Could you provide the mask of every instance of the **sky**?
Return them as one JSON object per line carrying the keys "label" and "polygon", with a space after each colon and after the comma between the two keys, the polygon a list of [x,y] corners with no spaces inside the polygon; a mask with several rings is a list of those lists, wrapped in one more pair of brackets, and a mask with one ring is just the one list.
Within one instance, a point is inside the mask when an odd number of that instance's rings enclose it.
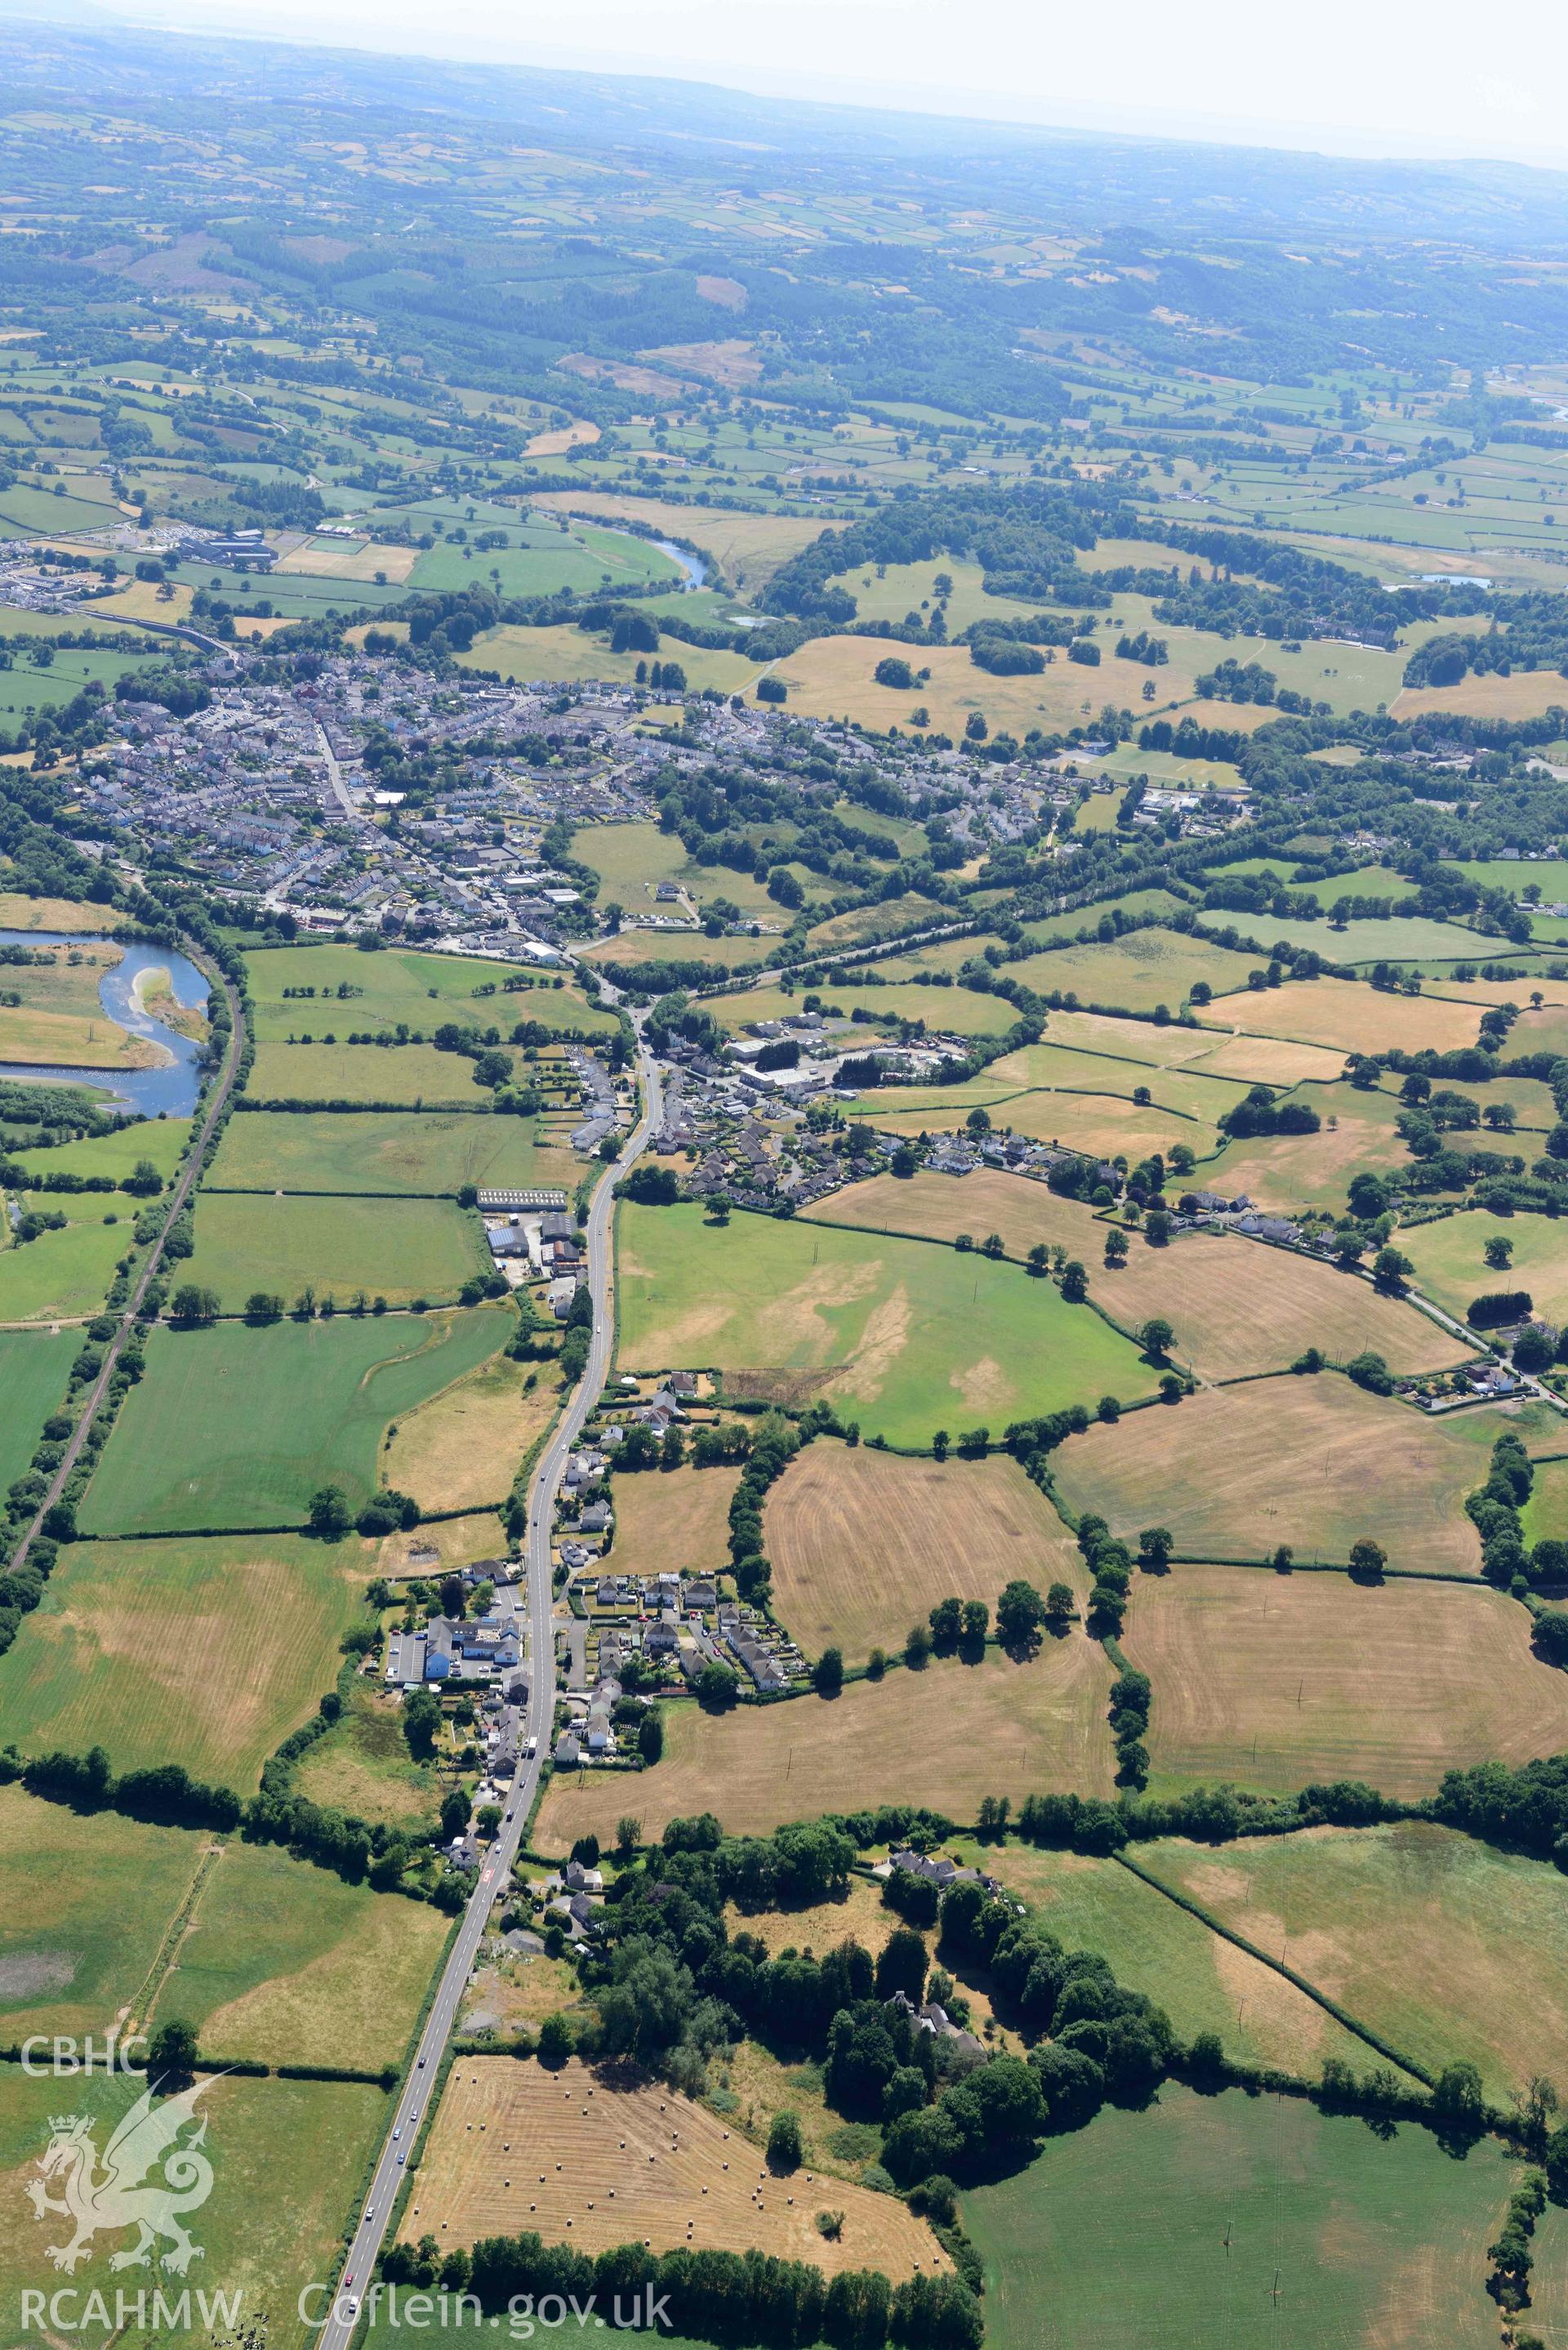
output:
{"label": "sky", "polygon": [[1313,149],[1352,155],[1488,157],[1568,167],[1568,12],[1560,0],[1510,0],[1504,39],[1491,39],[1469,0],[1316,0],[1310,9],[1248,0],[1114,0],[1107,5],[1064,7],[1059,0],[573,0],[568,11],[513,0],[464,0],[458,9],[431,10],[426,0],[270,0],[263,20],[247,0],[107,0],[115,12],[169,26],[418,54],[694,78],[761,93],[1096,130]]}

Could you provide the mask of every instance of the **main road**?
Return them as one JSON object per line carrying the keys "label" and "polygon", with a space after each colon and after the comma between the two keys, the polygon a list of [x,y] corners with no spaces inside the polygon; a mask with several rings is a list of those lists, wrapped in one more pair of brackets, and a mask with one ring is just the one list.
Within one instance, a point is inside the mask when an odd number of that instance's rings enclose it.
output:
{"label": "main road", "polygon": [[506,1799],[503,1824],[487,1854],[462,1918],[410,2067],[398,2088],[390,2125],[344,2263],[343,2282],[319,2330],[320,2350],[348,2350],[363,2293],[371,2282],[402,2176],[404,2159],[414,2143],[494,1901],[504,1893],[550,1746],[556,1696],[551,1535],[555,1498],[565,1463],[606,1383],[613,1347],[612,1228],[615,1182],[627,1172],[663,1118],[658,1066],[639,1033],[639,1070],[642,1089],[641,1115],[617,1160],[607,1168],[594,1192],[588,1214],[587,1254],[594,1317],[587,1364],[582,1378],[537,1465],[529,1491],[525,1554],[530,1646],[527,1705],[518,1768]]}

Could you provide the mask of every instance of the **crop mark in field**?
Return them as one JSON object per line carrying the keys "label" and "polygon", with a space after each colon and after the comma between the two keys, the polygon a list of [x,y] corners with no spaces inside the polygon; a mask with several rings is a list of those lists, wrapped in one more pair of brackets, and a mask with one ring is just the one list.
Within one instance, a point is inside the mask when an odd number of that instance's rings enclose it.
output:
{"label": "crop mark in field", "polygon": [[879,1395],[884,1384],[909,1339],[911,1317],[909,1295],[903,1283],[868,1315],[852,1367],[855,1388],[862,1398],[870,1401]]}

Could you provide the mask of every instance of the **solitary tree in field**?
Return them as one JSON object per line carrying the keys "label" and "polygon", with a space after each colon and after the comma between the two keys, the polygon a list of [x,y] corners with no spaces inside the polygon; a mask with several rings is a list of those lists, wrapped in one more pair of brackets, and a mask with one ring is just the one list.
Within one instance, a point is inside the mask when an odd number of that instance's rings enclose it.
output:
{"label": "solitary tree in field", "polygon": [[351,1523],[351,1516],[343,1490],[335,1484],[328,1484],[317,1490],[309,1503],[308,1520],[310,1530],[317,1534],[335,1539],[347,1533]]}
{"label": "solitary tree in field", "polygon": [[1349,1567],[1352,1577],[1360,1582],[1376,1582],[1381,1580],[1386,1563],[1386,1553],[1379,1544],[1369,1538],[1361,1538],[1353,1544],[1350,1552]]}
{"label": "solitary tree in field", "polygon": [[836,1696],[842,1689],[844,1679],[844,1663],[841,1650],[836,1647],[829,1647],[823,1651],[813,1668],[812,1676],[813,1685],[818,1694],[827,1698]]}
{"label": "solitary tree in field", "polygon": [[793,2110],[784,2109],[774,2114],[770,2127],[766,2150],[769,2168],[777,2173],[792,2172],[798,2168],[804,2158],[804,2147],[798,2116]]}
{"label": "solitary tree in field", "polygon": [[1075,1614],[1075,1596],[1071,1586],[1062,1581],[1056,1581],[1050,1586],[1045,1597],[1045,1618],[1054,1629],[1063,1628]]}
{"label": "solitary tree in field", "polygon": [[1039,1631],[1044,1621],[1047,1607],[1037,1589],[1024,1578],[1016,1578],[1009,1582],[998,1597],[996,1611],[997,1630],[1003,1646],[1012,1652],[1028,1652],[1037,1645]]}
{"label": "solitary tree in field", "polygon": [[148,2075],[159,2089],[167,2091],[190,2079],[199,2057],[199,2044],[196,2028],[184,2020],[170,2019],[153,2033],[148,2054]]}
{"label": "solitary tree in field", "polygon": [[1087,1296],[1087,1278],[1085,1267],[1078,1260],[1070,1260],[1064,1267],[1061,1277],[1060,1293],[1064,1301],[1074,1303],[1085,1302]]}
{"label": "solitary tree in field", "polygon": [[1164,1527],[1145,1528],[1139,1534],[1139,1562],[1149,1572],[1163,1573],[1168,1569],[1173,1546],[1173,1537],[1169,1530]]}
{"label": "solitary tree in field", "polygon": [[1027,1261],[1030,1273],[1037,1278],[1045,1274],[1049,1263],[1049,1249],[1045,1243],[1041,1243],[1035,1244],[1030,1249]]}
{"label": "solitary tree in field", "polygon": [[1511,1265],[1513,1247],[1512,1240],[1496,1234],[1485,1242],[1484,1255],[1487,1265],[1494,1270],[1506,1270]]}
{"label": "solitary tree in field", "polygon": [[1106,1267],[1116,1268],[1125,1264],[1128,1252],[1128,1242],[1125,1233],[1116,1230],[1107,1231],[1105,1243],[1104,1257]]}
{"label": "solitary tree in field", "polygon": [[1174,1340],[1175,1334],[1172,1326],[1162,1317],[1155,1316],[1146,1321],[1137,1335],[1146,1354],[1155,1361],[1164,1360]]}

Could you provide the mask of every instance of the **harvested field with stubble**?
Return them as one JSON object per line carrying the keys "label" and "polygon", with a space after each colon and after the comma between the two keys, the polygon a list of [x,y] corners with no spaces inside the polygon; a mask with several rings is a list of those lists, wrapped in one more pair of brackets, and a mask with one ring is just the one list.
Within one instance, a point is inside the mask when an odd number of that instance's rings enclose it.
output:
{"label": "harvested field with stubble", "polygon": [[1434,1794],[1444,1772],[1493,1759],[1514,1765],[1568,1747],[1568,1678],[1532,1657],[1528,1614],[1513,1600],[1489,1588],[1398,1578],[1370,1588],[1334,1574],[1277,1575],[1261,1568],[1177,1565],[1163,1577],[1140,1577],[1135,1585],[1123,1644],[1132,1664],[1151,1676],[1157,1693],[1148,1742],[1156,1783],[1230,1782],[1273,1791],[1342,1778],[1364,1780],[1391,1797],[1414,1798]]}
{"label": "harvested field with stubble", "polygon": [[1353,2015],[1435,2074],[1450,2062],[1475,2062],[1490,2097],[1503,2104],[1534,2071],[1560,2080],[1568,2067],[1568,1880],[1544,1861],[1501,1851],[1435,1823],[1412,1821],[1357,1829],[1319,1828],[1291,1835],[1243,1840],[1220,1851],[1174,1839],[1139,1846],[1137,1860],[1150,1874],[1192,1898],[1219,1920],[1288,1964]]}
{"label": "harvested field with stubble", "polygon": [[740,1466],[726,1464],[698,1468],[689,1462],[670,1471],[657,1469],[618,1474],[613,1483],[614,1544],[607,1563],[615,1574],[650,1576],[665,1572],[714,1575],[723,1572],[729,1562],[728,1511],[740,1480]]}
{"label": "harvested field with stubble", "polygon": [[658,1837],[669,1819],[712,1810],[730,1833],[764,1835],[784,1822],[894,1801],[931,1806],[961,1822],[974,1818],[984,1794],[1010,1794],[1015,1802],[1045,1785],[1110,1796],[1115,1760],[1105,1712],[1113,1670],[1102,1648],[1076,1625],[1062,1640],[1047,1639],[1034,1659],[1017,1665],[988,1648],[981,1663],[941,1660],[919,1672],[897,1666],[880,1682],[855,1681],[832,1701],[812,1696],[712,1716],[684,1701],[666,1709],[665,1758],[630,1782],[620,1773],[560,1774],[551,1783],[535,1831],[535,1846],[545,1853],[566,1852],[578,1835],[593,1831],[609,1845],[619,1815],[634,1810],[648,1839]]}
{"label": "harvested field with stubble", "polygon": [[1012,1459],[1001,1456],[975,1461],[906,1459],[821,1438],[805,1449],[768,1494],[763,1543],[773,1568],[776,1613],[808,1656],[837,1644],[851,1666],[864,1661],[875,1645],[898,1649],[909,1627],[949,1595],[994,1605],[1005,1583],[1021,1576],[1044,1592],[1054,1580],[1069,1581],[1084,1605],[1088,1586],[1081,1553],[1050,1503]]}
{"label": "harvested field with stubble", "polygon": [[[533,2231],[591,2255],[625,2242],[647,2242],[655,2254],[679,2248],[763,2252],[811,2262],[827,2273],[872,2266],[893,2278],[945,2271],[951,2263],[927,2227],[899,2199],[840,2179],[820,2180],[804,2169],[782,2178],[767,2171],[761,2149],[700,2104],[626,2068],[591,2068],[574,2058],[557,2071],[507,2057],[462,2058],[452,2067],[401,2224],[408,2241],[430,2231],[447,2251],[486,2236]],[[815,2211],[828,2204],[845,2213],[842,2233],[830,2241],[815,2228]]]}
{"label": "harvested field with stubble", "polygon": [[[1201,2031],[1216,2032],[1231,2058],[1316,2077],[1325,2058],[1334,2057],[1364,2069],[1366,2047],[1296,1986],[1215,1932],[1116,1860],[1009,1843],[987,1848],[984,1867],[1026,1901],[1068,1950],[1089,1949],[1106,1958],[1120,1983],[1165,2007],[1178,2033],[1189,2042]],[[1135,1856],[1144,1866],[1150,1847],[1139,1844]]]}
{"label": "harvested field with stubble", "polygon": [[1375,989],[1370,984],[1327,976],[1267,989],[1217,996],[1199,1014],[1204,1024],[1314,1043],[1349,1052],[1454,1050],[1476,1044],[1482,1006],[1421,995],[1412,996]]}
{"label": "harvested field with stubble", "polygon": [[1464,1360],[1464,1347],[1416,1309],[1320,1261],[1225,1234],[1190,1233],[1158,1249],[1133,1232],[1126,1265],[1112,1271],[1103,1262],[1105,1237],[1116,1227],[1030,1179],[983,1168],[960,1179],[921,1172],[907,1180],[878,1176],[826,1198],[805,1211],[807,1219],[949,1240],[966,1231],[978,1243],[992,1232],[1000,1235],[1010,1256],[1023,1260],[1037,1243],[1064,1248],[1088,1269],[1091,1300],[1127,1330],[1137,1330],[1151,1315],[1168,1318],[1176,1333],[1175,1355],[1205,1379],[1222,1380],[1284,1368],[1310,1346],[1340,1362],[1370,1347],[1396,1370],[1417,1373]]}
{"label": "harvested field with stubble", "polygon": [[1303,1561],[1346,1562],[1352,1543],[1367,1534],[1381,1542],[1393,1566],[1480,1575],[1480,1543],[1463,1500],[1485,1478],[1491,1442],[1510,1427],[1547,1451],[1556,1426],[1544,1405],[1468,1411],[1436,1419],[1357,1388],[1338,1374],[1283,1377],[1192,1395],[1178,1406],[1138,1412],[1070,1439],[1052,1460],[1055,1483],[1073,1510],[1099,1510],[1123,1534],[1157,1523],[1170,1527],[1178,1553],[1190,1557],[1262,1558],[1287,1543]]}

